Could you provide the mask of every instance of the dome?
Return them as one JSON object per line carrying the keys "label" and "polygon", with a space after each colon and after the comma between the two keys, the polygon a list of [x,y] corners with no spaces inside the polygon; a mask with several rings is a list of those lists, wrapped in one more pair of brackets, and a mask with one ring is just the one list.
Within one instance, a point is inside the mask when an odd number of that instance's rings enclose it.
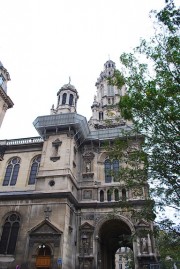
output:
{"label": "dome", "polygon": [[78,93],[76,89],[72,84],[68,83],[69,84],[64,84],[60,89],[57,94],[57,95],[62,91],[69,90],[77,94],[78,96]]}

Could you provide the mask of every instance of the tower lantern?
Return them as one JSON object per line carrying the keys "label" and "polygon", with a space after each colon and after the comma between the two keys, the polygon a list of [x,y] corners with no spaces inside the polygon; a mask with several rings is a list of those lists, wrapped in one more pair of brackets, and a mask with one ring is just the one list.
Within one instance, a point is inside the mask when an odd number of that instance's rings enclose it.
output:
{"label": "tower lantern", "polygon": [[51,112],[51,114],[55,114],[68,113],[76,112],[77,105],[77,101],[79,97],[76,88],[72,85],[70,84],[70,80],[69,83],[62,86],[58,92],[57,93],[57,106],[54,110],[54,107],[52,107]]}

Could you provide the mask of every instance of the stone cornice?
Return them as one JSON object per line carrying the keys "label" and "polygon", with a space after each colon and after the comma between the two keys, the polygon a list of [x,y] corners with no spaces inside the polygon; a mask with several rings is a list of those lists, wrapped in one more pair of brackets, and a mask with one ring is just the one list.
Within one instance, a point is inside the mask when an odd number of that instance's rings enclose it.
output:
{"label": "stone cornice", "polygon": [[12,108],[14,104],[10,98],[1,87],[0,85],[0,97],[5,101],[8,106],[8,108]]}
{"label": "stone cornice", "polygon": [[[108,208],[117,207],[121,208],[120,201],[114,202],[103,202],[91,201],[87,202],[83,201],[79,202],[73,195],[71,192],[55,192],[51,193],[47,192],[46,193],[34,191],[16,191],[14,192],[1,192],[0,195],[0,201],[5,201],[26,200],[31,199],[29,200],[40,199],[48,199],[46,198],[53,199],[58,199],[65,198],[69,200],[76,208]],[[132,201],[134,200],[129,200],[128,203],[132,206],[142,206],[145,204],[145,200],[138,200]]]}

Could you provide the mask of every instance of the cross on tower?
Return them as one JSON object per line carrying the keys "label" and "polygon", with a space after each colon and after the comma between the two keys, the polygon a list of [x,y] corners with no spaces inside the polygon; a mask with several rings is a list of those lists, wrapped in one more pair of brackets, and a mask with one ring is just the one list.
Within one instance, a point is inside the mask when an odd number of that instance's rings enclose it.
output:
{"label": "cross on tower", "polygon": [[47,205],[44,211],[45,215],[45,219],[49,219],[50,214],[52,211],[53,210],[49,207]]}

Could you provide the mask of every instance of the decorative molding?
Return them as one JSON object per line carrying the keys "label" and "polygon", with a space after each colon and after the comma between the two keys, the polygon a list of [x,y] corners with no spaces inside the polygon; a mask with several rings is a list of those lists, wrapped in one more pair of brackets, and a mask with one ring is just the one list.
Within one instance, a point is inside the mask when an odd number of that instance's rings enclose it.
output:
{"label": "decorative molding", "polygon": [[53,152],[52,156],[50,158],[51,161],[55,162],[59,160],[60,158],[60,156],[58,156],[58,151],[60,146],[61,146],[62,143],[63,142],[58,139],[56,139],[56,140],[52,142]]}
{"label": "decorative molding", "polygon": [[92,199],[92,190],[84,190],[83,193],[83,199]]}
{"label": "decorative molding", "polygon": [[93,172],[84,172],[86,173],[82,173],[82,177],[85,178],[93,178],[94,174]]}
{"label": "decorative molding", "polygon": [[0,145],[0,161],[2,161],[7,147],[6,145]]}
{"label": "decorative molding", "polygon": [[8,107],[8,108],[12,108],[14,104],[10,98],[1,87],[0,85],[0,95],[2,98],[6,103]]}

